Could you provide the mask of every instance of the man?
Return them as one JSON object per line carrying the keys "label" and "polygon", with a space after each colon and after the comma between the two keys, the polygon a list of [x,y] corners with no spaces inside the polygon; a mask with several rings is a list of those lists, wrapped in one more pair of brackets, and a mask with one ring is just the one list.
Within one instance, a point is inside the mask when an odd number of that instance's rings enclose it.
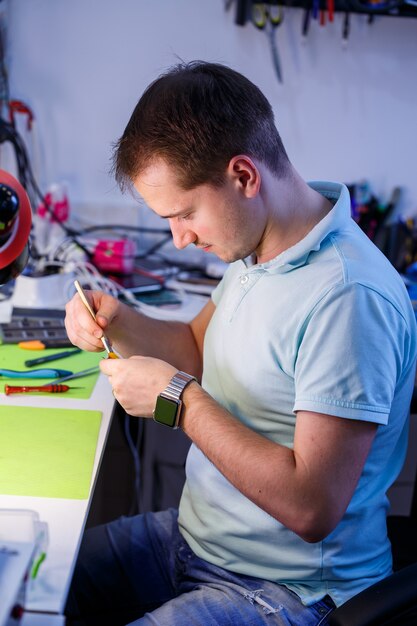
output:
{"label": "man", "polygon": [[[115,151],[115,176],[123,189],[132,184],[150,208],[169,222],[177,249],[192,244],[230,263],[227,273],[200,314],[190,324],[149,319],[101,292],[88,294],[98,316],[95,324],[76,295],[68,305],[66,323],[71,342],[86,350],[100,351],[103,331],[125,359],[101,362],[118,402],[133,416],[151,417],[181,427],[192,441],[186,468],[186,483],[178,510],[125,518],[89,532],[81,552],[68,612],[91,624],[124,624],[170,626],[244,624],[321,624],[334,607],[391,572],[391,557],[385,521],[388,504],[385,493],[402,466],[406,448],[408,409],[414,382],[416,335],[414,314],[401,278],[350,217],[348,188],[338,183],[305,183],[290,162],[275,126],[271,106],[256,86],[234,70],[216,64],[195,62],[174,67],[151,85],[139,101]],[[183,402],[179,413],[175,399]]]}

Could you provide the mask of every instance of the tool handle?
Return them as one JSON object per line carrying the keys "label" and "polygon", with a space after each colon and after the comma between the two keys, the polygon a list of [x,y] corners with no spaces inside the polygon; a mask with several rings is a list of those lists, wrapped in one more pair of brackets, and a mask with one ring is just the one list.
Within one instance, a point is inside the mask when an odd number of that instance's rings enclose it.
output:
{"label": "tool handle", "polygon": [[15,378],[55,378],[67,376],[73,373],[68,370],[49,368],[42,368],[40,369],[31,370],[25,371],[21,371],[5,369],[0,369],[0,377]]}
{"label": "tool handle", "polygon": [[334,10],[335,12],[334,0],[327,0],[327,4],[328,16],[329,22],[333,22],[334,20]]}
{"label": "tool handle", "polygon": [[90,305],[82,288],[78,280],[74,280],[74,285],[84,305],[87,309],[94,320],[96,320],[96,316],[95,313]]}
{"label": "tool handle", "polygon": [[308,5],[305,9],[304,14],[302,26],[302,35],[303,37],[307,37],[308,32],[310,24],[311,9],[310,9]]}
{"label": "tool handle", "polygon": [[69,357],[75,354],[77,354],[82,351],[79,348],[71,350],[57,353],[33,359],[26,360],[24,363],[26,367],[30,367],[45,363],[50,362],[64,358]]}
{"label": "tool handle", "polygon": [[38,340],[26,341],[22,341],[18,343],[18,347],[22,349],[29,350],[43,350],[47,348],[64,348],[72,346],[69,340],[63,339],[61,340],[49,340],[42,341]]}
{"label": "tool handle", "polygon": [[261,30],[265,28],[268,18],[268,10],[266,4],[263,2],[254,2],[252,5],[252,21],[255,26]]}
{"label": "tool handle", "polygon": [[[94,320],[96,321],[96,316],[88,301],[81,285],[78,280],[74,280],[74,285],[83,303]],[[105,349],[108,354],[108,358],[115,359],[119,358],[113,351],[108,339],[107,339],[104,334],[101,338],[101,340]]]}
{"label": "tool handle", "polygon": [[5,394],[10,395],[16,393],[29,393],[33,392],[54,393],[61,393],[66,392],[71,388],[67,385],[61,384],[49,384],[51,385],[39,386],[17,386],[5,385]]}
{"label": "tool handle", "polygon": [[99,372],[99,368],[98,366],[94,366],[94,367],[83,370],[62,378],[58,378],[51,381],[50,382],[49,384],[60,384],[64,382],[65,381],[74,379],[89,375],[94,373],[98,373]]}

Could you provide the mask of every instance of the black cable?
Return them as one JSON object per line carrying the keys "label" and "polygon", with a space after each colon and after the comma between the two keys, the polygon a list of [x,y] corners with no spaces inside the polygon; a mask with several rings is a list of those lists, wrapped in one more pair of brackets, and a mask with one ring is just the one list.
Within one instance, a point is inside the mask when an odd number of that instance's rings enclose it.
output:
{"label": "black cable", "polygon": [[[0,143],[7,141],[11,143],[14,148],[19,180],[27,192],[32,205],[35,205],[36,198],[41,202],[50,216],[54,217],[54,213],[44,195],[41,191],[33,174],[33,172],[25,146],[19,134],[13,126],[0,117]],[[134,255],[136,259],[144,258],[157,251],[169,241],[172,237],[171,231],[166,229],[147,227],[139,227],[119,224],[101,225],[96,225],[77,230],[71,228],[59,221],[56,221],[67,237],[81,249],[87,256],[89,262],[93,264],[93,253],[88,250],[85,245],[80,242],[78,237],[97,231],[121,230],[146,234],[157,234],[166,235],[162,240],[153,244],[144,252],[139,255]]]}
{"label": "black cable", "polygon": [[77,232],[77,236],[84,236],[97,231],[123,231],[134,232],[142,234],[155,234],[166,235],[162,240],[153,244],[145,251],[132,257],[127,257],[123,254],[123,258],[127,258],[142,259],[147,257],[155,252],[165,245],[169,241],[172,239],[171,229],[150,227],[144,227],[120,224],[107,224],[105,225],[93,225],[82,229]]}
{"label": "black cable", "polygon": [[[166,235],[161,240],[153,244],[143,252],[133,255],[129,255],[113,253],[114,256],[126,259],[143,259],[153,254],[173,238],[170,229],[163,229],[143,227],[129,226],[114,224],[112,225],[103,225],[105,226],[96,225],[77,231],[77,236],[84,236],[94,232],[97,232],[109,230],[114,232],[114,230],[135,232],[145,234],[155,234]],[[61,242],[57,249],[57,252],[65,246],[67,246],[72,242],[72,238],[70,242],[66,241]]]}
{"label": "black cable", "polygon": [[137,259],[145,258],[153,254],[162,247],[169,241],[170,241],[172,237],[171,233],[169,233],[165,238],[149,247],[144,253],[135,257]]}
{"label": "black cable", "polygon": [[141,498],[141,465],[139,453],[140,442],[142,435],[141,422],[140,418],[137,422],[138,431],[135,443],[130,430],[130,415],[125,412],[124,427],[125,436],[132,456],[134,472],[134,488],[133,486],[134,493],[129,511],[129,515],[132,515],[137,512],[140,512],[142,507]]}
{"label": "black cable", "polygon": [[7,69],[5,59],[6,55],[5,50],[5,28],[3,28],[3,25],[0,21],[0,99],[1,107],[0,112],[4,109],[9,101],[9,89]]}
{"label": "black cable", "polygon": [[[11,143],[14,149],[18,173],[18,178],[28,194],[31,204],[35,204],[36,197],[41,201],[49,215],[54,216],[54,213],[45,197],[41,191],[34,176],[25,146],[19,134],[16,130],[13,125],[0,118],[0,143],[7,141]],[[77,240],[78,232],[62,223],[58,221],[56,222],[69,238],[70,237],[77,246],[84,251],[90,261],[92,256],[91,252],[82,244]]]}
{"label": "black cable", "polygon": [[166,256],[160,253],[154,253],[155,256],[160,259],[166,263],[174,265],[181,270],[188,271],[190,272],[195,271],[204,272],[204,268],[200,264],[196,263],[192,263],[185,261],[178,261],[177,259],[173,260]]}
{"label": "black cable", "polygon": [[166,229],[146,227],[135,226],[120,224],[107,224],[105,225],[95,225],[84,228],[78,231],[78,235],[84,235],[99,230],[124,230],[150,234],[171,234],[170,229]]}

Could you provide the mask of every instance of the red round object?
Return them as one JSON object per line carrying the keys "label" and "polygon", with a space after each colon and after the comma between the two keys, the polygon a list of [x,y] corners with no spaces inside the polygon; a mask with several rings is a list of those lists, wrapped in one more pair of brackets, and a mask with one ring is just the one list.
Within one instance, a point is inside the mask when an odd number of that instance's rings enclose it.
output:
{"label": "red round object", "polygon": [[16,193],[19,199],[19,226],[11,237],[0,251],[0,268],[4,268],[15,261],[23,251],[28,241],[30,233],[32,220],[32,213],[29,199],[25,190],[19,181],[13,177],[10,173],[0,169],[0,182],[12,188]]}

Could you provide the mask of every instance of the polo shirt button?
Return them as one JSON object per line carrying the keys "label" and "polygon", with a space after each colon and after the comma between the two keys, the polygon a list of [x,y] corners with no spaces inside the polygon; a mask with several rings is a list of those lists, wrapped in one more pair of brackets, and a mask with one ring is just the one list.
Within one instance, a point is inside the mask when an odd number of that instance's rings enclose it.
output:
{"label": "polo shirt button", "polygon": [[247,283],[249,279],[250,278],[246,275],[242,275],[240,279],[240,283],[243,285]]}

